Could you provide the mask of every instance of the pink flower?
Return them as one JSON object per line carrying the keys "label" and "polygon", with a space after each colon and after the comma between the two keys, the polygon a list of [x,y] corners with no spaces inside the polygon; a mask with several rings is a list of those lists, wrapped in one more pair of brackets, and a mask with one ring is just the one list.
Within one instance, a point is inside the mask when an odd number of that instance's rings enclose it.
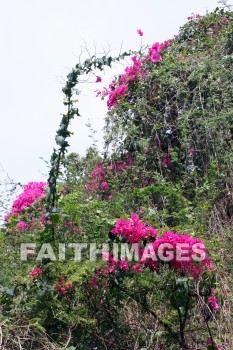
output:
{"label": "pink flower", "polygon": [[104,261],[108,261],[108,262],[112,261],[112,257],[110,253],[108,251],[104,251],[103,253],[102,251],[102,258]]}
{"label": "pink flower", "polygon": [[141,29],[137,29],[137,34],[138,32],[139,36],[143,36],[143,33]]}
{"label": "pink flower", "polygon": [[208,299],[208,302],[210,306],[213,311],[218,310],[220,307],[215,296],[213,295],[215,295],[215,291],[213,287],[211,290],[211,295]]}
{"label": "pink flower", "polygon": [[150,49],[149,50],[149,54],[148,61],[151,62],[156,63],[158,61],[162,60],[162,56],[160,55],[160,51],[162,51],[168,48],[171,44],[171,40],[168,40],[162,43],[157,43],[159,42],[154,43]]}
{"label": "pink flower", "polygon": [[107,190],[108,186],[109,186],[107,182],[105,181],[106,182],[102,182],[101,186],[101,190],[104,192]]}
{"label": "pink flower", "polygon": [[120,260],[118,263],[118,265],[120,269],[125,271],[129,270],[129,266],[127,261],[125,260]]}
{"label": "pink flower", "polygon": [[118,235],[122,237],[127,239],[129,242],[133,243],[137,243],[141,240],[146,239],[150,237],[156,237],[158,233],[157,229],[156,231],[152,226],[147,226],[147,224],[142,221],[136,213],[133,213],[130,220],[126,220],[122,218],[117,221],[116,224],[115,228],[110,232],[114,234],[114,235]]}
{"label": "pink flower", "polygon": [[36,268],[31,269],[29,273],[30,277],[35,278],[40,275],[42,274],[42,270],[38,267],[34,267]]}
{"label": "pink flower", "polygon": [[163,158],[162,164],[167,168],[171,170],[172,172],[174,169],[174,165],[172,161],[171,160],[170,156],[166,153],[164,153]]}
{"label": "pink flower", "polygon": [[230,21],[229,20],[227,17],[223,17],[221,20],[222,23],[226,23]]}
{"label": "pink flower", "polygon": [[186,152],[190,155],[192,155],[195,151],[195,149],[193,148],[190,149]]}
{"label": "pink flower", "polygon": [[187,17],[188,20],[199,19],[202,17],[200,14],[195,14],[197,15]]}
{"label": "pink flower", "polygon": [[114,89],[116,90],[110,91],[109,96],[107,103],[108,108],[109,110],[113,107],[117,106],[119,98],[122,98],[126,93],[128,89],[128,85],[127,84],[123,84],[119,86]]}
{"label": "pink flower", "polygon": [[142,272],[143,271],[142,267],[138,264],[134,264],[133,266],[132,264],[132,269],[136,272]]}
{"label": "pink flower", "polygon": [[110,111],[112,108],[117,106],[120,98],[124,97],[128,89],[128,84],[133,81],[145,77],[146,73],[142,71],[142,69],[143,61],[135,55],[130,59],[133,61],[133,65],[125,68],[125,73],[120,76],[120,78],[113,81],[109,85],[108,90],[106,87],[102,92],[98,91],[97,92],[97,96],[101,96],[102,100],[105,96],[108,96],[107,106]]}
{"label": "pink flower", "polygon": [[102,82],[102,78],[100,76],[96,76],[96,83]]}
{"label": "pink flower", "polygon": [[90,191],[92,188],[90,184],[87,184],[85,187],[86,192],[87,191]]}
{"label": "pink flower", "polygon": [[17,225],[16,224],[16,229],[21,230],[19,231],[23,231],[27,229],[27,224],[23,221],[19,221]]}
{"label": "pink flower", "polygon": [[54,286],[58,294],[60,294],[62,296],[66,295],[68,291],[68,289],[72,288],[72,283],[66,283],[64,279],[65,278],[60,277],[59,279],[59,283],[54,283]]}
{"label": "pink flower", "polygon": [[152,46],[149,50],[149,56],[148,61],[151,62],[156,63],[158,61],[162,60],[162,58],[160,54],[159,53],[160,48],[160,44],[157,42],[152,45]]}
{"label": "pink flower", "polygon": [[13,203],[11,211],[9,215],[8,214],[8,218],[13,215],[17,214],[21,215],[23,210],[26,208],[30,207],[34,202],[40,199],[44,196],[46,195],[45,187],[47,186],[47,183],[41,182],[29,182],[28,184],[24,186],[24,190],[16,199]]}
{"label": "pink flower", "polygon": [[91,280],[90,283],[90,285],[94,287],[95,286],[97,285],[97,279],[95,275]]}
{"label": "pink flower", "polygon": [[141,71],[143,63],[141,59],[138,58],[137,55],[135,55],[130,59],[133,61],[133,65],[129,67],[126,67],[125,72],[125,74],[122,74],[120,78],[120,82],[123,83],[127,84],[144,76],[146,75]]}

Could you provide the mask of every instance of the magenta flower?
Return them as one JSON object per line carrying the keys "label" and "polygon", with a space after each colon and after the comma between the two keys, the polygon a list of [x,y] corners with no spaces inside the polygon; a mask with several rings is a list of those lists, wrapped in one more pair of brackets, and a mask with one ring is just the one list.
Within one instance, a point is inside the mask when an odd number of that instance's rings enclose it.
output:
{"label": "magenta flower", "polygon": [[68,291],[68,289],[72,288],[72,283],[66,283],[64,279],[60,277],[59,279],[59,283],[54,283],[54,285],[56,292],[62,296],[66,295]]}
{"label": "magenta flower", "polygon": [[224,16],[221,20],[222,23],[226,23],[229,22],[229,19],[225,17]]}
{"label": "magenta flower", "polygon": [[42,270],[38,267],[34,267],[36,268],[31,269],[29,273],[30,277],[35,278],[40,275],[42,274]]}
{"label": "magenta flower", "polygon": [[103,181],[101,185],[101,189],[104,193],[106,191],[108,187],[108,183],[105,181],[104,182]]}
{"label": "magenta flower", "polygon": [[118,235],[122,237],[127,239],[129,242],[136,243],[140,241],[141,240],[146,239],[150,237],[156,237],[158,233],[157,229],[156,231],[152,226],[147,226],[147,224],[141,220],[140,220],[139,216],[135,213],[133,213],[130,220],[126,220],[122,218],[118,220],[117,221],[115,227],[111,232],[115,235]]}
{"label": "magenta flower", "polygon": [[171,170],[172,172],[174,169],[174,165],[172,161],[171,160],[170,156],[166,153],[164,153],[163,158],[162,164],[167,168]]}
{"label": "magenta flower", "polygon": [[213,311],[218,310],[220,307],[215,296],[215,291],[213,287],[211,290],[211,295],[208,299],[208,302],[210,306]]}
{"label": "magenta flower", "polygon": [[162,56],[160,55],[160,51],[162,51],[168,48],[171,44],[171,40],[168,40],[163,43],[155,42],[149,50],[149,54],[148,61],[151,62],[156,63],[158,61],[162,60]]}
{"label": "magenta flower", "polygon": [[100,76],[96,76],[96,83],[102,82],[102,78]]}
{"label": "magenta flower", "polygon": [[109,97],[107,103],[108,108],[109,110],[113,107],[117,106],[119,98],[122,98],[126,93],[128,89],[128,85],[127,84],[123,84],[115,88],[115,90],[109,92]]}
{"label": "magenta flower", "polygon": [[23,231],[27,229],[27,224],[23,221],[19,221],[17,225],[16,224],[16,229],[21,230],[19,231]]}
{"label": "magenta flower", "polygon": [[16,199],[13,203],[11,211],[8,217],[8,218],[13,215],[17,214],[21,215],[23,210],[26,208],[30,207],[35,201],[39,200],[44,196],[46,195],[45,187],[47,186],[47,183],[41,182],[29,182],[28,184],[24,186],[24,190]]}
{"label": "magenta flower", "polygon": [[195,151],[195,149],[193,148],[190,149],[186,152],[190,155],[192,155]]}
{"label": "magenta flower", "polygon": [[137,29],[137,34],[138,32],[139,36],[143,36],[143,33],[141,29]]}
{"label": "magenta flower", "polygon": [[125,271],[129,270],[129,266],[127,261],[125,260],[120,260],[118,263],[118,265],[120,269]]}
{"label": "magenta flower", "polygon": [[142,267],[138,264],[134,264],[133,266],[132,264],[132,269],[136,272],[142,272],[143,271]]}

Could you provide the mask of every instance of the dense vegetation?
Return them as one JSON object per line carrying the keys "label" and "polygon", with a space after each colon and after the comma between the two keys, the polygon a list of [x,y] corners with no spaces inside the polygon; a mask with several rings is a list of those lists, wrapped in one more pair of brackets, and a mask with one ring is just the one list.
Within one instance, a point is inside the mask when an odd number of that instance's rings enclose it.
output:
{"label": "dense vegetation", "polygon": [[[64,103],[68,110],[63,116],[56,137],[57,148],[53,152],[48,183],[30,183],[25,186],[5,218],[5,226],[1,229],[0,270],[0,348],[5,350],[54,349],[84,350],[119,349],[140,350],[165,349],[233,349],[231,314],[232,300],[232,276],[233,162],[233,82],[232,78],[233,60],[233,12],[217,9],[206,16],[192,15],[174,39],[142,48],[137,52],[124,53],[118,57],[92,57],[77,65],[69,74],[64,89]],[[130,66],[106,88],[98,92],[99,96],[107,99],[108,112],[106,119],[104,153],[100,154],[95,148],[90,148],[84,158],[74,153],[67,154],[70,121],[79,114],[73,94],[81,76],[94,74],[99,85],[105,65],[109,67],[129,56],[132,60]],[[159,259],[143,258],[142,250],[149,246],[158,252],[159,243],[170,243],[175,251],[178,243],[188,243],[188,258],[184,263],[174,259],[168,262]],[[104,253],[104,260],[98,255],[97,261],[90,261],[87,249],[83,249],[83,259],[79,262],[70,243],[96,243],[98,248],[109,242],[110,254]],[[128,248],[134,243],[139,243],[139,261],[116,260],[112,250],[117,242],[125,243]],[[36,243],[36,254],[30,254],[27,261],[19,259],[21,243]],[[206,254],[204,260],[197,262],[190,258],[195,243],[202,243]],[[47,250],[48,256],[36,261],[36,256],[43,243],[51,244],[54,254]]]}

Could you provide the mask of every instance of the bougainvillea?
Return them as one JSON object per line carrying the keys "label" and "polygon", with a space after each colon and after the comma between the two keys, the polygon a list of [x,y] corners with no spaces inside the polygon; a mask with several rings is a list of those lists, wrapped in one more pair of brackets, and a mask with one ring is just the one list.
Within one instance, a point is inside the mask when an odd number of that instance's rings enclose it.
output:
{"label": "bougainvillea", "polygon": [[71,284],[73,283],[66,283],[64,278],[60,277],[62,278],[59,278],[59,284],[58,282],[54,283],[54,287],[57,293],[61,295],[62,296],[66,295],[67,294],[69,289],[71,289],[73,285]]}
{"label": "bougainvillea", "polygon": [[151,226],[147,226],[147,224],[142,221],[136,213],[133,213],[130,220],[120,219],[118,220],[114,229],[111,230],[111,233],[119,236],[126,239],[129,242],[133,243],[137,243],[143,239],[147,239],[151,237],[155,237],[158,235],[158,231],[156,230]]}
{"label": "bougainvillea", "polygon": [[16,226],[16,230],[23,231],[25,231],[27,229],[28,225],[23,221],[19,221]]}
{"label": "bougainvillea", "polygon": [[137,32],[139,36],[143,36],[143,33],[141,29],[137,29]]}
{"label": "bougainvillea", "polygon": [[31,269],[29,273],[30,277],[35,278],[36,278],[41,275],[42,275],[43,272],[42,271],[39,267],[34,267],[36,268]]}
{"label": "bougainvillea", "polygon": [[[119,99],[123,98],[126,94],[128,90],[131,83],[136,81],[142,78],[147,76],[147,73],[144,67],[144,62],[148,61],[153,63],[157,63],[158,61],[162,60],[161,52],[168,48],[172,44],[170,39],[162,43],[157,42],[153,44],[149,50],[147,59],[140,57],[136,55],[132,56],[131,59],[133,61],[133,65],[125,68],[125,73],[121,74],[118,79],[111,82],[108,88],[105,87],[102,91],[97,91],[97,96],[101,96],[103,98],[108,95],[107,105],[109,110],[118,105]],[[137,31],[140,36],[144,33],[139,29]]]}
{"label": "bougainvillea", "polygon": [[208,302],[212,310],[215,311],[219,309],[220,307],[217,301],[217,298],[215,296],[215,289],[213,288],[211,288],[211,295],[208,299]]}
{"label": "bougainvillea", "polygon": [[157,42],[153,44],[149,50],[148,59],[149,62],[155,63],[161,60],[162,60],[161,51],[165,50],[166,49],[170,46],[171,42],[171,40],[168,40],[163,43],[161,43]]}
{"label": "bougainvillea", "polygon": [[[133,166],[133,160],[129,154],[128,153],[125,157],[124,161],[116,160],[110,164],[97,163],[95,164],[95,168],[91,171],[87,185],[85,187],[86,191],[97,192],[95,191],[99,190],[104,193],[108,192],[109,188],[109,182],[113,179],[116,174],[122,174],[124,170],[125,170]],[[108,199],[111,199],[110,195],[109,195]]]}
{"label": "bougainvillea", "polygon": [[[3,303],[3,325],[8,322],[9,310],[18,331],[21,316],[23,325],[37,323],[59,347],[108,348],[188,349],[195,348],[215,350],[220,339],[227,349],[229,331],[225,329],[220,336],[222,319],[227,316],[225,297],[228,292],[224,285],[229,276],[222,278],[223,264],[219,264],[214,272],[205,243],[195,235],[208,238],[208,249],[214,251],[212,256],[213,262],[228,255],[228,235],[222,227],[232,214],[224,196],[227,188],[227,199],[231,197],[232,181],[231,158],[226,151],[231,146],[231,98],[229,69],[232,64],[232,40],[230,31],[232,15],[217,11],[207,16],[193,15],[174,40],[161,43],[156,42],[150,47],[141,46],[138,53],[123,55],[115,60],[110,57],[88,57],[83,65],[77,64],[69,74],[63,91],[68,112],[63,115],[56,139],[59,149],[52,154],[47,208],[44,200],[35,203],[31,200],[24,200],[25,205],[16,204],[16,211],[4,228],[2,244],[6,240],[7,253],[12,254],[7,244],[33,238],[37,242],[68,242],[66,253],[63,245],[59,249],[60,263],[47,258],[42,261],[43,268],[35,267],[29,272],[32,282],[25,287],[24,281],[28,282],[28,269],[26,264],[18,264],[13,255],[14,267],[20,277],[14,281],[8,276],[9,284],[4,283],[0,290]],[[80,75],[87,74],[98,84],[103,80],[97,73],[98,68],[103,75],[104,66],[131,56],[131,64],[98,95],[108,98],[109,111],[106,120],[106,146],[103,160],[96,163],[102,156],[90,151],[87,157],[72,157],[72,162],[66,154],[69,121],[78,113],[74,105],[74,96]],[[100,255],[100,246],[107,243],[110,250],[94,261],[87,260],[76,263],[78,248],[73,242],[69,248],[70,237],[77,243],[95,242],[96,252]],[[25,343],[25,334],[14,333],[12,346],[7,343],[9,338],[6,330],[2,337],[7,349],[15,346],[15,336],[19,334],[19,346],[36,347],[33,334],[33,345]],[[222,296],[221,309],[213,288],[216,282]],[[121,256],[114,251],[114,244],[125,247]],[[218,201],[225,200],[221,208],[227,208],[225,215],[218,211]],[[11,260],[3,254],[3,265]],[[130,253],[138,246],[138,256]],[[219,221],[212,225],[216,213]],[[143,32],[138,28],[138,35],[143,37]],[[223,105],[228,109],[225,117]],[[75,247],[75,257],[70,250]],[[130,217],[126,218],[127,213],[133,213]],[[29,252],[30,264],[33,257]],[[227,275],[229,270],[225,259]],[[130,158],[125,159],[126,152]]]}
{"label": "bougainvillea", "polygon": [[[204,242],[198,238],[194,238],[186,234],[180,234],[171,231],[167,232],[163,232],[161,237],[158,236],[158,231],[151,226],[147,226],[147,224],[140,220],[138,215],[134,213],[129,220],[119,219],[116,223],[115,228],[111,230],[111,233],[125,239],[128,243],[140,243],[153,240],[147,247],[147,254],[145,254],[145,250],[143,246],[139,249],[140,263],[139,267],[134,267],[135,272],[141,266],[147,267],[153,270],[158,270],[160,261],[167,262],[178,273],[188,274],[196,278],[196,277],[200,275],[206,270],[213,270],[213,266],[211,261],[207,254],[206,248]],[[111,259],[109,259],[110,264],[117,262]]]}
{"label": "bougainvillea", "polygon": [[47,183],[43,182],[29,182],[28,184],[24,186],[24,188],[23,193],[20,194],[13,203],[12,208],[10,212],[7,216],[6,219],[15,214],[21,215],[24,209],[29,207],[36,201],[40,199],[47,194],[45,189],[47,185]]}
{"label": "bougainvillea", "polygon": [[[174,270],[175,270],[179,273],[189,274],[195,277],[202,274],[206,270],[213,270],[213,266],[211,262],[210,258],[208,258],[206,248],[204,242],[198,238],[194,238],[186,234],[179,234],[175,232],[163,232],[161,237],[159,237],[152,243],[152,247],[158,256],[159,249],[164,245],[169,253],[173,252],[172,253],[172,258],[169,262]],[[197,254],[195,247],[200,249]],[[182,252],[182,246],[185,248]]]}

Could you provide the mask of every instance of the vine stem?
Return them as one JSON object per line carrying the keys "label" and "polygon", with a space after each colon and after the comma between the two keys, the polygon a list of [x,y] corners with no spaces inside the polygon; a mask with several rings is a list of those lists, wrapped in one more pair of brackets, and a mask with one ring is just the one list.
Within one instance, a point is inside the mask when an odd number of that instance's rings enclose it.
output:
{"label": "vine stem", "polygon": [[205,319],[205,321],[209,335],[211,340],[212,350],[215,350],[214,341],[212,333],[210,328],[209,325],[208,321]]}

